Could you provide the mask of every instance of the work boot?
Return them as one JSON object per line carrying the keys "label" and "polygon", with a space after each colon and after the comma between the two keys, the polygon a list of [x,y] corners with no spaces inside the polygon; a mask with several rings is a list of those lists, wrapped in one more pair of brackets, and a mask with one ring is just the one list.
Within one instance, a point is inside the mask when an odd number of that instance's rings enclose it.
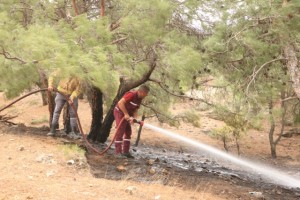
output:
{"label": "work boot", "polygon": [[122,141],[115,141],[115,154],[121,154],[122,152]]}
{"label": "work boot", "polygon": [[128,153],[130,148],[130,139],[123,139],[123,147],[122,152],[124,153]]}
{"label": "work boot", "polygon": [[127,158],[127,157],[120,153],[116,154],[114,154],[114,158],[117,159],[123,159]]}
{"label": "work boot", "polygon": [[49,136],[55,136],[56,132],[55,131],[55,127],[57,126],[53,125],[52,125],[50,129],[50,132],[46,135]]}
{"label": "work boot", "polygon": [[71,126],[71,130],[73,130],[69,133],[69,137],[75,139],[75,140],[79,139],[83,139],[82,138],[81,134],[80,134],[78,129],[77,126]]}
{"label": "work boot", "polygon": [[128,152],[127,153],[123,153],[122,155],[127,158],[134,159],[135,157]]}

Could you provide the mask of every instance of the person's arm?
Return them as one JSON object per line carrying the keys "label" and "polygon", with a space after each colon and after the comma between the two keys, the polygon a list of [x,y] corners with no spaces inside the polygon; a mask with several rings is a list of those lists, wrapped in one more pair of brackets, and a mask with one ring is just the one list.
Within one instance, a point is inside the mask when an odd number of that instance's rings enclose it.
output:
{"label": "person's arm", "polygon": [[132,117],[136,119],[138,116],[138,110],[137,108],[133,115],[134,116]]}
{"label": "person's arm", "polygon": [[124,114],[124,118],[127,120],[131,119],[130,118],[130,117],[127,110],[125,106],[126,100],[123,98],[118,102],[118,106],[120,109]]}
{"label": "person's arm", "polygon": [[76,88],[72,93],[70,97],[70,100],[73,101],[74,101],[74,99],[78,97],[81,93],[81,83],[79,82]]}

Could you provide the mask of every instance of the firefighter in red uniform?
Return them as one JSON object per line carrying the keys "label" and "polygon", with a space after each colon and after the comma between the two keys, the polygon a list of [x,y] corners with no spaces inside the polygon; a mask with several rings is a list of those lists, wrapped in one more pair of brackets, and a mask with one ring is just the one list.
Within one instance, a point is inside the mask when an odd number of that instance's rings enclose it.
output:
{"label": "firefighter in red uniform", "polygon": [[[137,112],[143,99],[147,96],[150,90],[148,86],[144,85],[141,85],[137,91],[131,91],[127,92],[117,104],[117,105],[114,110],[114,115],[116,122],[116,127],[118,127],[119,126],[119,128],[116,133],[115,146],[115,154],[116,156],[122,158],[120,157],[134,158],[130,153],[129,151],[130,147],[130,141],[132,132],[131,127],[132,122],[133,124],[133,118],[134,120],[137,116]],[[124,117],[124,119],[120,127],[119,124]]]}

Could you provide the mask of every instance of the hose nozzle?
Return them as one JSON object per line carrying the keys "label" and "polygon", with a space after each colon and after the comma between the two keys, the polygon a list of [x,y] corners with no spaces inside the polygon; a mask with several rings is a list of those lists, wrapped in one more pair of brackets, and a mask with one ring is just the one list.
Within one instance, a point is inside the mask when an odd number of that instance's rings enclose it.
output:
{"label": "hose nozzle", "polygon": [[144,125],[144,121],[136,120],[138,119],[133,119],[133,122],[138,124],[142,126]]}

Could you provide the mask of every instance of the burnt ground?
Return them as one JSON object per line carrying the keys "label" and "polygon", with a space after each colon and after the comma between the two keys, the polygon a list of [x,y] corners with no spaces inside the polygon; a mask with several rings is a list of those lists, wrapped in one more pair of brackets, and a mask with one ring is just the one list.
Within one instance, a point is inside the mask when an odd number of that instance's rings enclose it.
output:
{"label": "burnt ground", "polygon": [[[87,161],[90,167],[90,172],[97,178],[102,178],[112,180],[129,180],[151,184],[159,184],[172,186],[187,189],[204,191],[208,188],[212,189],[214,194],[226,199],[300,199],[300,188],[289,188],[268,183],[257,175],[247,173],[242,170],[231,169],[223,166],[222,162],[197,153],[169,150],[154,146],[141,145],[137,148],[133,148],[133,154],[136,159],[118,159],[113,156],[113,149],[109,149],[107,153],[103,156],[98,155],[86,148],[83,141],[75,141],[67,138],[57,137],[57,144],[77,144],[86,150],[86,155]],[[39,128],[27,127],[23,125],[13,126],[5,126],[1,125],[1,130],[13,134],[27,134],[36,137],[45,137],[49,129],[46,127]],[[105,145],[93,144],[99,150],[104,149]]]}

